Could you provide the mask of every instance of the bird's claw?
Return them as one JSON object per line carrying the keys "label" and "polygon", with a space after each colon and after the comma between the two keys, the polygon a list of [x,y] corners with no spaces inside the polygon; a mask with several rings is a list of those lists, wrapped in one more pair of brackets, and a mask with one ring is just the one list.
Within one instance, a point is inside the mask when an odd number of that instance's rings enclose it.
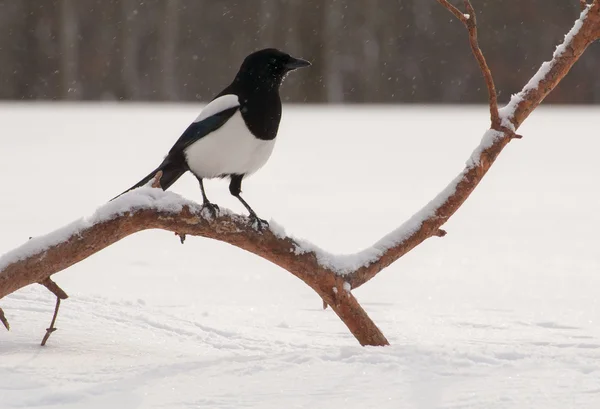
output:
{"label": "bird's claw", "polygon": [[210,202],[204,202],[203,205],[203,209],[206,209],[210,214],[212,218],[216,218],[217,217],[220,210],[218,205],[215,204]]}
{"label": "bird's claw", "polygon": [[269,227],[269,223],[265,220],[260,218],[254,214],[250,215],[250,219],[252,227],[261,232]]}

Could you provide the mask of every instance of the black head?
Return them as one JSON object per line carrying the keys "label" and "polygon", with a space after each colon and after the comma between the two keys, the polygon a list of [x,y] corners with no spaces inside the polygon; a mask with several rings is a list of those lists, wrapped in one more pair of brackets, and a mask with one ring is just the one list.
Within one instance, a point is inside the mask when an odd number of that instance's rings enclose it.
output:
{"label": "black head", "polygon": [[290,72],[299,68],[307,67],[311,65],[308,61],[293,57],[288,54],[273,48],[268,48],[252,53],[246,57],[236,77],[236,81],[248,81],[256,86],[270,88],[279,87],[286,75]]}

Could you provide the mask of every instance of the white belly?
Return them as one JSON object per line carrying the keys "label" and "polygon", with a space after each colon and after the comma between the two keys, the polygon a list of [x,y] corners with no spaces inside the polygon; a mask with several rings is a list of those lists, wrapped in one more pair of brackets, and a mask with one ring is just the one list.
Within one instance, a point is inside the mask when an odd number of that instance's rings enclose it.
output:
{"label": "white belly", "polygon": [[260,140],[253,136],[247,128],[239,110],[220,128],[187,147],[184,151],[189,169],[197,176],[203,178],[211,178],[231,174],[252,174],[262,167],[267,161],[273,151],[275,140]]}

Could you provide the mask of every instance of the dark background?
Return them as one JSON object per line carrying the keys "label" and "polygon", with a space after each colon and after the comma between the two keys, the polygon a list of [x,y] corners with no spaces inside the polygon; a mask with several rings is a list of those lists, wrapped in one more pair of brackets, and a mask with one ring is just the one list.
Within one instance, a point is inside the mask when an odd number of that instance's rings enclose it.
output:
{"label": "dark background", "polygon": [[[470,51],[465,28],[434,0],[66,0],[0,0],[0,100],[90,100],[207,101],[230,82],[245,55],[257,49],[272,46],[312,61],[313,67],[289,76],[283,89],[284,100],[297,102],[478,103],[487,101],[486,88]],[[548,59],[580,13],[578,0],[473,0],[480,28],[480,43],[494,74],[502,103],[519,90],[543,61]],[[595,43],[547,100],[557,103],[594,103],[600,101],[600,45]]]}

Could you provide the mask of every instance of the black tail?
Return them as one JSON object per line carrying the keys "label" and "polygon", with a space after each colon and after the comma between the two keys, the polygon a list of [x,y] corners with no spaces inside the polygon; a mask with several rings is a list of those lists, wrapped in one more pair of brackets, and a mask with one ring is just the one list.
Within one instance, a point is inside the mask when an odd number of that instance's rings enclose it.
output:
{"label": "black tail", "polygon": [[188,169],[184,165],[175,163],[171,161],[165,160],[162,164],[133,186],[112,199],[111,201],[132,190],[145,185],[153,179],[159,171],[162,171],[162,175],[160,179],[160,185],[163,190],[166,190],[180,178]]}

